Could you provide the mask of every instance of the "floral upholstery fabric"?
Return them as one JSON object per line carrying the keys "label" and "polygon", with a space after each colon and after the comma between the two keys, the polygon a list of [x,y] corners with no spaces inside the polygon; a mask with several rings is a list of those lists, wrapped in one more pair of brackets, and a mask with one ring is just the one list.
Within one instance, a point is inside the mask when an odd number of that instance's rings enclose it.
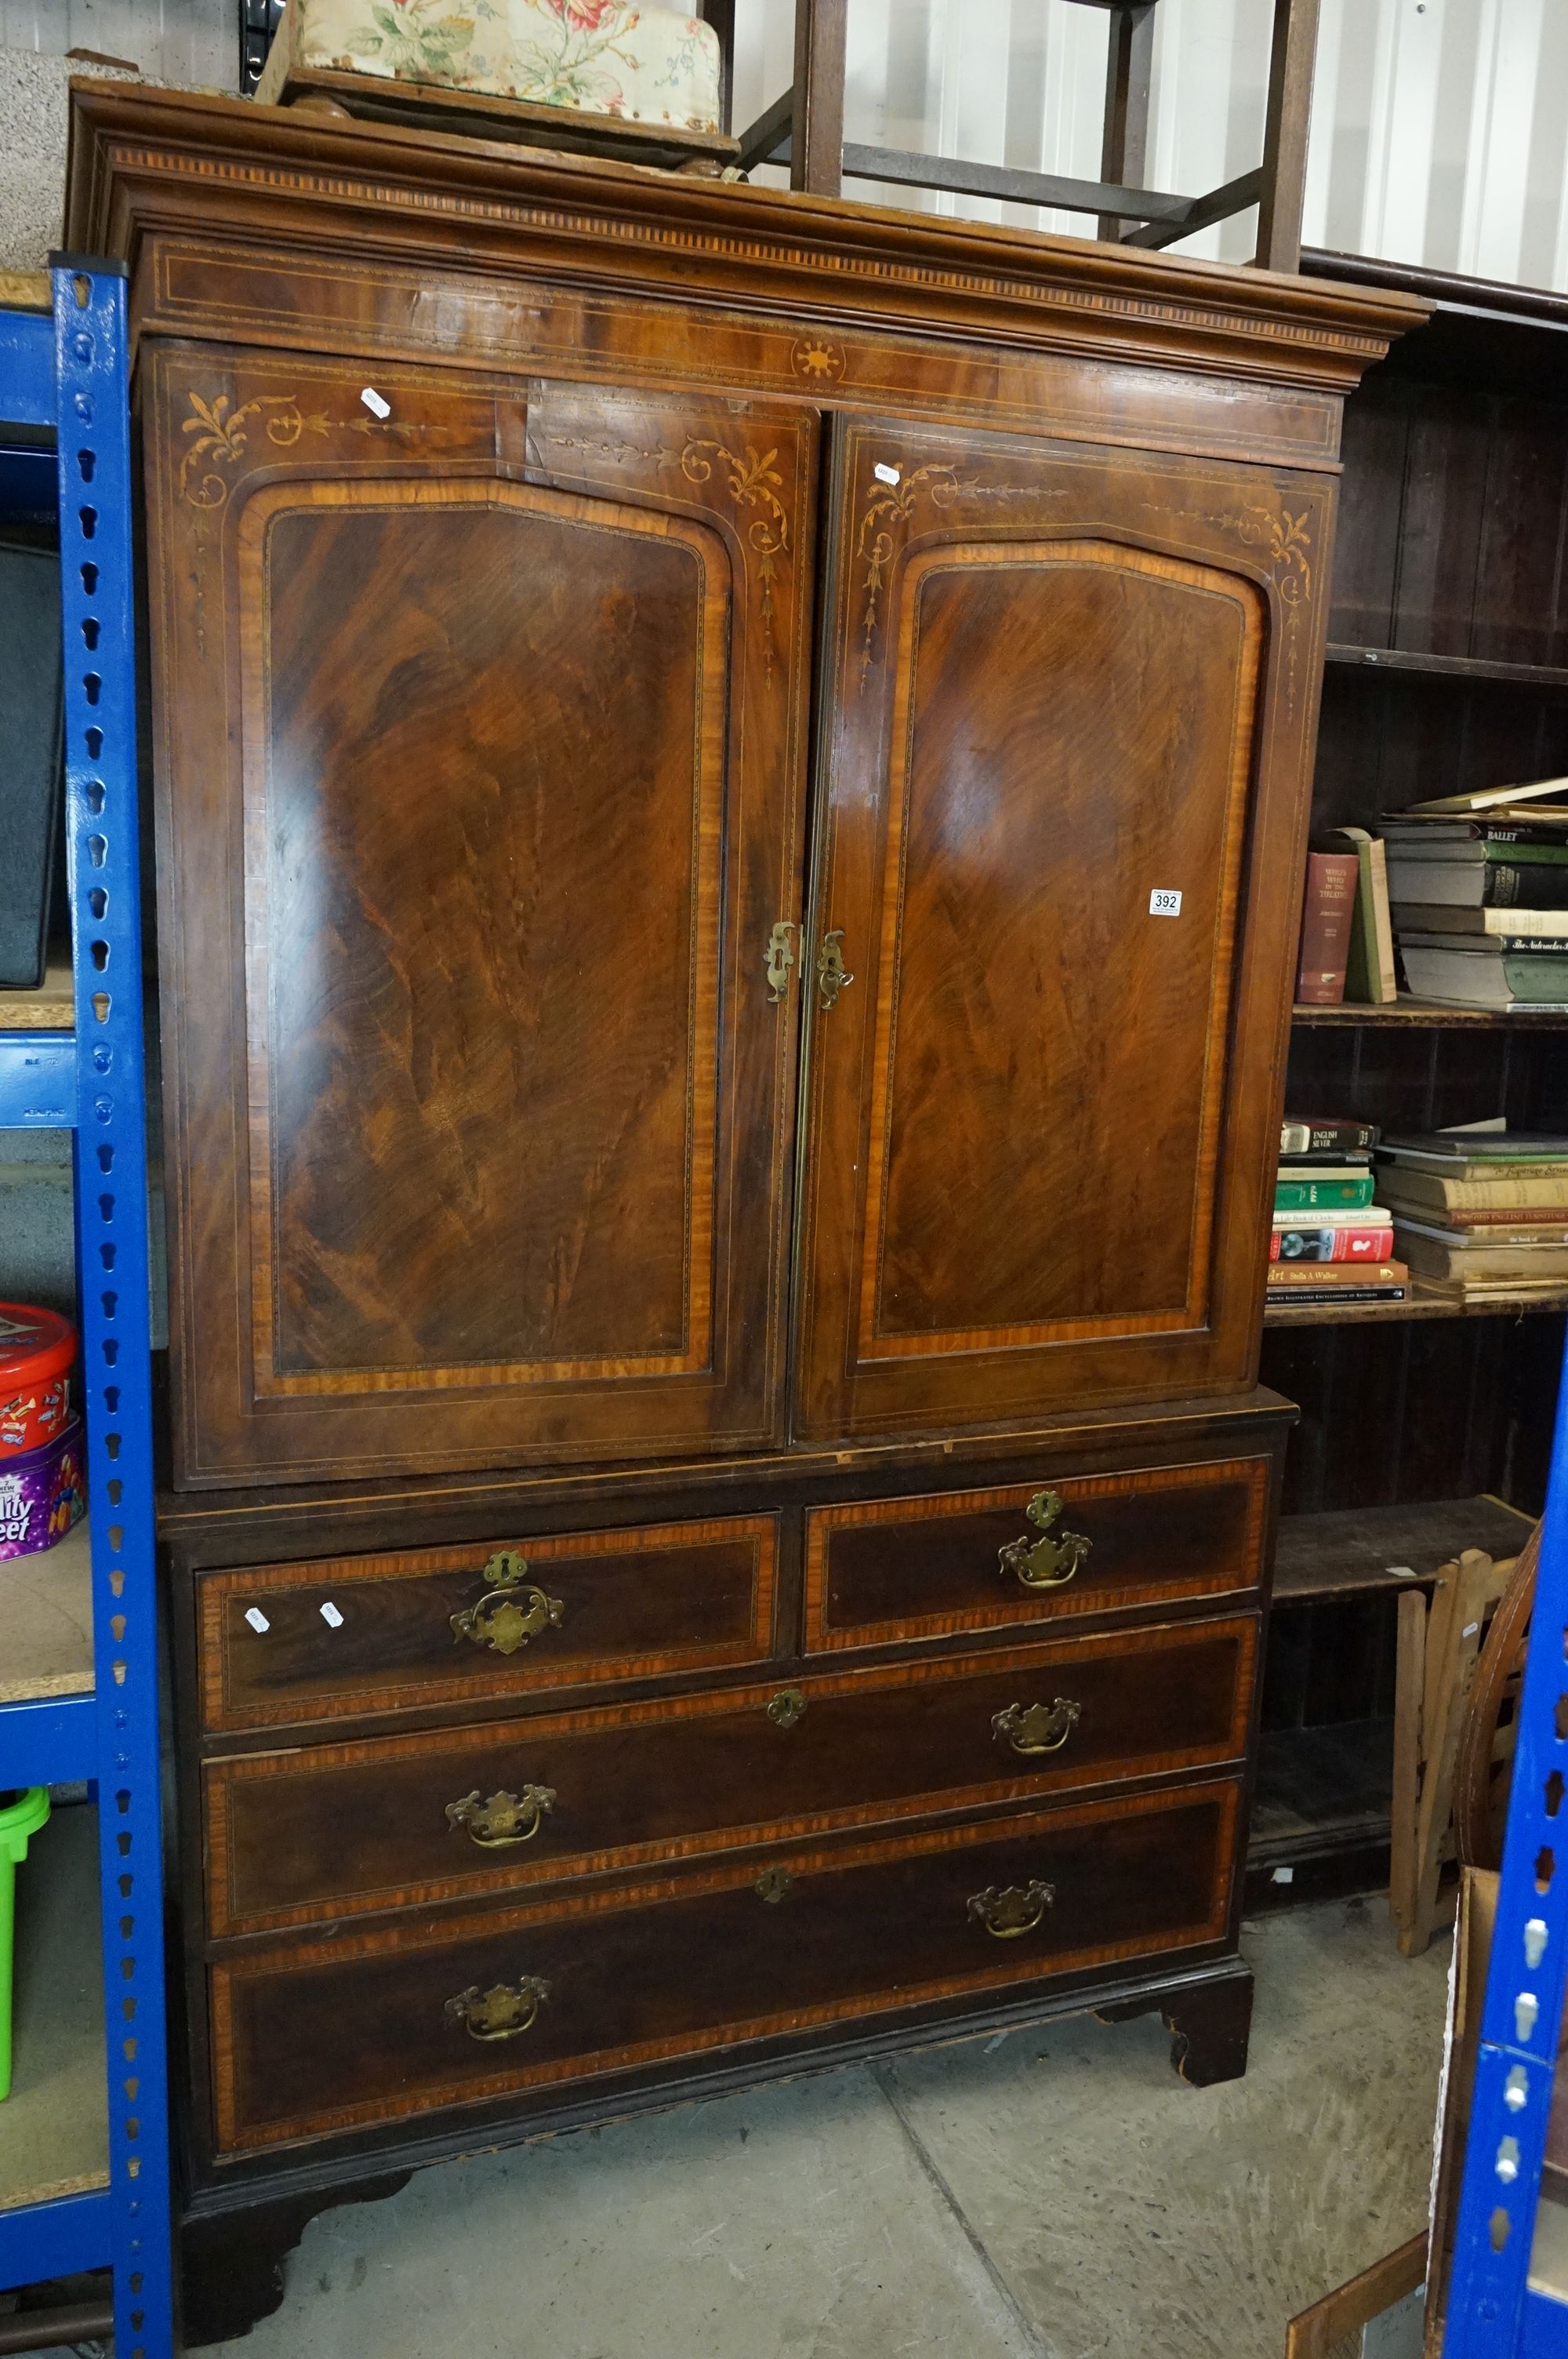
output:
{"label": "floral upholstery fabric", "polygon": [[[702,20],[623,0],[288,0],[286,27],[275,47],[294,69],[350,71],[579,109],[646,124],[704,131],[718,129],[719,66],[717,36]],[[282,73],[265,75],[257,96],[268,99]]]}

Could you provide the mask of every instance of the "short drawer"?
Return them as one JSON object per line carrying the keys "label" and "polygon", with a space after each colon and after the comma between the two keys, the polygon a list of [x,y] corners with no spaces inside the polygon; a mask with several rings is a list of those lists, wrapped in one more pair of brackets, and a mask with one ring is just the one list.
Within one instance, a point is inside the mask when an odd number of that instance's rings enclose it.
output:
{"label": "short drawer", "polygon": [[563,1534],[461,1547],[309,1561],[201,1576],[199,1627],[204,1726],[212,1731],[239,1730],[594,1681],[763,1661],[770,1652],[777,1553],[777,1518],[762,1516]]}
{"label": "short drawer", "polygon": [[216,1938],[703,1854],[906,1816],[1229,1763],[1245,1752],[1259,1636],[1256,1616],[801,1680],[427,1734],[218,1760],[205,1768],[209,1930]]}
{"label": "short drawer", "polygon": [[1271,1461],[1261,1457],[823,1507],[807,1516],[805,1643],[808,1651],[862,1647],[1251,1589],[1260,1578]]}
{"label": "short drawer", "polygon": [[373,2124],[957,1998],[1012,1992],[1051,1977],[1221,1940],[1229,1914],[1239,1789],[1229,1781],[1164,1794],[1032,1811],[1005,1820],[784,1854],[769,1868],[735,1862],[610,1893],[577,1890],[499,1912],[245,1956],[210,1970],[219,2145],[225,2152]]}

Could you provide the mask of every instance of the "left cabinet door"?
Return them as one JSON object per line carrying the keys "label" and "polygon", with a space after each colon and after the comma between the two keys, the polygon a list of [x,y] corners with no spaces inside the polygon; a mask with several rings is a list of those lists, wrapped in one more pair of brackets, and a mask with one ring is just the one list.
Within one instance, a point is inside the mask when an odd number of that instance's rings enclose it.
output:
{"label": "left cabinet door", "polygon": [[150,354],[143,416],[149,526],[176,1481],[186,1486],[758,1446],[780,1434],[795,1038],[803,750],[808,686],[815,419],[745,401],[527,383],[360,364],[167,345]]}

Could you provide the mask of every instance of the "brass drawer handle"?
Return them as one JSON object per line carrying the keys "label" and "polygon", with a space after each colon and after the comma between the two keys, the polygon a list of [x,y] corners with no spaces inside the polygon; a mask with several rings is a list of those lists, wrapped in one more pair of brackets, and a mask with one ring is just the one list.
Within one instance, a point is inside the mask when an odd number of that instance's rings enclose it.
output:
{"label": "brass drawer handle", "polygon": [[556,1790],[543,1785],[526,1784],[519,1796],[500,1790],[482,1802],[478,1789],[446,1806],[446,1818],[453,1829],[465,1831],[476,1844],[488,1848],[508,1847],[530,1840],[538,1831],[544,1814],[552,1809],[557,1799]]}
{"label": "brass drawer handle", "polygon": [[527,1580],[527,1560],[514,1549],[492,1554],[481,1575],[487,1592],[473,1604],[449,1617],[455,1641],[466,1637],[475,1645],[507,1657],[546,1629],[560,1625],[564,1604]]}
{"label": "brass drawer handle", "polygon": [[773,1696],[765,1708],[766,1715],[773,1724],[786,1730],[795,1725],[804,1715],[807,1708],[806,1696],[796,1688],[786,1688]]}
{"label": "brass drawer handle", "polygon": [[990,1887],[969,1897],[968,1915],[982,1922],[993,1938],[1013,1939],[1036,1929],[1055,1899],[1054,1886],[1036,1878],[1026,1886]]}
{"label": "brass drawer handle", "polygon": [[994,1734],[1006,1739],[1016,1754],[1026,1756],[1043,1755],[1061,1749],[1080,1720],[1081,1708],[1076,1701],[1059,1696],[1049,1704],[1036,1702],[1026,1706],[1016,1702],[995,1713],[991,1723]]}
{"label": "brass drawer handle", "polygon": [[471,2038],[483,2041],[502,2040],[521,2035],[533,2026],[541,2006],[549,1997],[550,1984],[538,1976],[524,1976],[515,1984],[498,1984],[483,1993],[475,1984],[445,2003],[444,2014],[447,2021],[462,2025]]}
{"label": "brass drawer handle", "polygon": [[1063,1512],[1063,1501],[1053,1490],[1036,1494],[1025,1508],[1026,1518],[1043,1536],[1033,1542],[1026,1537],[1002,1546],[998,1555],[1002,1571],[1013,1573],[1022,1586],[1035,1591],[1066,1584],[1075,1577],[1093,1545],[1087,1537],[1065,1530],[1053,1538],[1050,1528]]}

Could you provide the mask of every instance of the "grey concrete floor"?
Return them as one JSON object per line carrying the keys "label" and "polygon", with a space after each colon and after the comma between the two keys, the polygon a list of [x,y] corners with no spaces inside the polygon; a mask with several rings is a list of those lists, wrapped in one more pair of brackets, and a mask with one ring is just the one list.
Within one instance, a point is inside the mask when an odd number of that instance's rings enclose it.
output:
{"label": "grey concrete floor", "polygon": [[1424,2222],[1449,1943],[1413,1962],[1398,1957],[1381,1898],[1307,1908],[1250,1926],[1243,1945],[1259,1978],[1250,2066],[1243,2082],[1200,2093],[1176,2081],[1156,2018],[1106,2027],[1088,2017],[822,2074],[427,2171],[384,2204],[341,2208],[312,2222],[288,2265],[285,2305],[248,2337],[220,2347],[226,2359],[1281,2359],[1287,2318],[1412,2234]]}

